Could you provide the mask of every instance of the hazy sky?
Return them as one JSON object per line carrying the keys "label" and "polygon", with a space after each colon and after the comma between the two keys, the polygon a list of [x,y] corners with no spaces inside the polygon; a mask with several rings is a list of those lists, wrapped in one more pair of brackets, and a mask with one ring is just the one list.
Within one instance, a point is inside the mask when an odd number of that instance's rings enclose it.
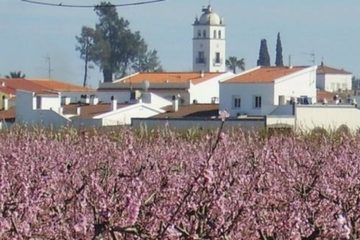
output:
{"label": "hazy sky", "polygon": [[[292,65],[312,65],[313,58],[310,54],[314,52],[316,64],[320,64],[322,58],[327,65],[348,70],[360,77],[360,0],[212,0],[211,3],[214,10],[225,19],[227,36],[227,56],[245,57],[246,69],[256,66],[261,39],[266,37],[272,64],[274,64],[275,58],[276,35],[280,31],[283,47],[284,62],[288,64],[288,56],[291,55]],[[83,62],[75,50],[76,42],[75,36],[79,34],[83,25],[94,27],[97,19],[93,9],[82,9],[54,7],[34,5],[18,0],[0,0],[0,75],[4,76],[11,71],[20,70],[30,78],[48,78],[48,67],[47,56],[51,58],[52,78],[65,81],[81,84],[83,76]],[[165,70],[170,71],[189,71],[192,67],[192,26],[195,16],[201,15],[201,8],[208,4],[209,0],[167,0],[167,1],[149,5],[117,8],[119,15],[130,21],[130,29],[139,30],[150,47],[158,50],[158,54]],[[100,2],[100,0],[40,0],[45,2],[87,4]],[[90,71],[90,84],[96,88],[101,77],[100,71],[96,68]],[[134,2],[139,0],[111,0],[112,4]]]}

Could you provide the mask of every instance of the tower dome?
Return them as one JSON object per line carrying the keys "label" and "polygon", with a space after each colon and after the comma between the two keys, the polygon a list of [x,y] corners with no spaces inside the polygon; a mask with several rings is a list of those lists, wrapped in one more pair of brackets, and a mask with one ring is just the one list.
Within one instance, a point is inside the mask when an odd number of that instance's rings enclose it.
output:
{"label": "tower dome", "polygon": [[205,25],[222,25],[223,23],[223,21],[217,13],[213,12],[211,7],[210,4],[207,8],[203,8],[203,13],[198,21],[198,24]]}
{"label": "tower dome", "polygon": [[210,5],[202,8],[202,13],[200,18],[196,18],[193,27],[193,71],[198,72],[198,71],[211,72],[225,72],[226,70],[225,51],[226,53],[226,44],[225,27],[223,19],[216,13],[212,9]]}

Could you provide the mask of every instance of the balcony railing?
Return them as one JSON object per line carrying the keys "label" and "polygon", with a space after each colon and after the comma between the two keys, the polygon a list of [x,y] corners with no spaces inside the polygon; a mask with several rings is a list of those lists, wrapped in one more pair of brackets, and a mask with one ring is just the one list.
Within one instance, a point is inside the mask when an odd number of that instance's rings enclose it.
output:
{"label": "balcony railing", "polygon": [[224,64],[223,63],[223,59],[213,59],[213,65],[216,66]]}
{"label": "balcony railing", "polygon": [[196,63],[199,64],[205,64],[206,60],[205,58],[196,58]]}

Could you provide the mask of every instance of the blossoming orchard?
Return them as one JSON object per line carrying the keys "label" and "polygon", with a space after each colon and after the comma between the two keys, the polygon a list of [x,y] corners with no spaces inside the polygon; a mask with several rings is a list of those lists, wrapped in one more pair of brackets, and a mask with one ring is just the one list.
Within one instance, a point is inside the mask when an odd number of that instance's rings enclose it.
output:
{"label": "blossoming orchard", "polygon": [[313,138],[293,134],[268,136],[264,137],[259,133],[246,133],[236,130],[219,134],[210,132],[194,138],[188,138],[173,132],[165,131],[146,134],[124,129],[113,134],[64,132],[56,134],[40,131],[36,133],[19,129],[0,133],[0,239],[29,239],[33,240],[52,239],[195,239],[221,239],[225,240],[258,239],[360,239],[360,136],[339,136],[335,138],[319,136]]}

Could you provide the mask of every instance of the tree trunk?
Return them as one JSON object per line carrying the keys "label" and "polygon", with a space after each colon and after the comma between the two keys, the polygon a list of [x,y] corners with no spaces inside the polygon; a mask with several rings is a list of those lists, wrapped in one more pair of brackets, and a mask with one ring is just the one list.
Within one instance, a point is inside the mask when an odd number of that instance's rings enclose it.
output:
{"label": "tree trunk", "polygon": [[113,71],[109,69],[103,69],[103,72],[104,82],[112,82]]}

